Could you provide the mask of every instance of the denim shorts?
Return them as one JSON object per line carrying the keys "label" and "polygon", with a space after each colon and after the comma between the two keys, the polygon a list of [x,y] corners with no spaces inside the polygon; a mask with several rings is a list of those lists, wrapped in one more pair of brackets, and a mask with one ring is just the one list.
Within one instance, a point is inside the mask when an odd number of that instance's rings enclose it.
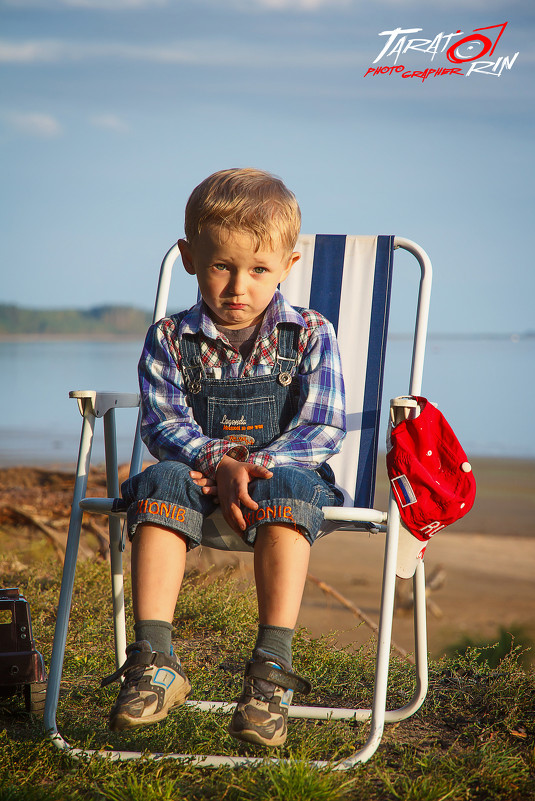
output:
{"label": "denim shorts", "polygon": [[[127,480],[122,486],[123,501],[127,508],[128,537],[132,538],[138,525],[145,522],[158,524],[181,533],[187,537],[189,549],[201,545],[203,520],[217,508],[212,496],[205,496],[189,475],[190,467],[180,462],[172,461],[163,461],[148,467],[144,472]],[[318,538],[324,517],[322,511],[322,506],[340,506],[344,502],[341,492],[315,470],[300,467],[287,466],[272,468],[272,477],[268,479],[255,479],[249,483],[249,494],[258,504],[258,509],[252,510],[242,507],[246,528],[243,537],[248,544],[254,545],[258,527],[267,523],[287,523],[296,526],[311,545]]]}

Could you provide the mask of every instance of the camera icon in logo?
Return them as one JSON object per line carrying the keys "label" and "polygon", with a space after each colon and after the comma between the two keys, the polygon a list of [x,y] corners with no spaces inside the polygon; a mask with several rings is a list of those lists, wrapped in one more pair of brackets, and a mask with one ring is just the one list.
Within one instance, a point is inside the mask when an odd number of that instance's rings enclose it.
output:
{"label": "camera icon in logo", "polygon": [[[508,23],[506,22],[498,25],[475,29],[473,32],[455,43],[447,50],[446,55],[449,61],[456,64],[460,64],[476,60],[483,56],[492,54]],[[487,36],[480,33],[482,31],[490,31],[496,29],[500,29],[494,41]]]}

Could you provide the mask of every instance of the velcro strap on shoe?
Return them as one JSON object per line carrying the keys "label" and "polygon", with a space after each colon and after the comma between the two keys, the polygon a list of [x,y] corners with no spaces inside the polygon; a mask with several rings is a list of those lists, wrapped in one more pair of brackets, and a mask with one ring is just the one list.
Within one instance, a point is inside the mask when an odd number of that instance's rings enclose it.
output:
{"label": "velcro strap on shoe", "polygon": [[105,687],[117,680],[120,679],[129,668],[140,666],[146,667],[152,664],[154,654],[149,651],[135,651],[130,653],[124,664],[112,674],[102,679],[100,684],[101,688]]}
{"label": "velcro strap on shoe", "polygon": [[181,666],[179,660],[175,657],[171,657],[161,652],[156,652],[152,654],[153,658],[152,663],[157,667],[166,667],[171,668],[175,670]]}
{"label": "velcro strap on shoe", "polygon": [[307,695],[311,690],[311,685],[308,680],[291,671],[276,667],[265,662],[251,661],[247,665],[247,675],[268,681],[276,685],[285,689],[290,689]]}

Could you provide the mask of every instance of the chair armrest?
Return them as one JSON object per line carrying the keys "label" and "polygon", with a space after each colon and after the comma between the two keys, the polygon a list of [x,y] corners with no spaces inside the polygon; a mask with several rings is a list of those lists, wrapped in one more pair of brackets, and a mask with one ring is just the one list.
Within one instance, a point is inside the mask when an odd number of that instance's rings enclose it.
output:
{"label": "chair armrest", "polygon": [[126,518],[126,509],[120,509],[114,512],[114,503],[116,499],[112,498],[104,498],[100,497],[96,498],[90,498],[86,497],[79,502],[79,506],[83,511],[117,517]]}
{"label": "chair armrest", "polygon": [[388,519],[388,513],[373,509],[350,507],[334,507],[324,506],[322,510],[326,521],[349,522],[362,522],[380,524],[386,523]]}
{"label": "chair armrest", "polygon": [[103,392],[91,390],[79,390],[69,392],[69,397],[77,400],[80,413],[84,417],[84,410],[98,418],[104,416],[110,409],[117,408],[133,408],[139,406],[140,401],[140,397],[139,393],[129,393]]}

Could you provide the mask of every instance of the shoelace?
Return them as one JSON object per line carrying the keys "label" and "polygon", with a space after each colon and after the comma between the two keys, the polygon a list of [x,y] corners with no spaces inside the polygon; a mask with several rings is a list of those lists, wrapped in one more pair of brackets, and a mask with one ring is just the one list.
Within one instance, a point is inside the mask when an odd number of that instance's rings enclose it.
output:
{"label": "shoelace", "polygon": [[[145,669],[153,658],[151,653],[149,661],[145,660],[140,663],[132,665],[133,660],[137,662],[142,651],[132,650],[128,655],[126,660],[120,668],[108,676],[102,679],[100,687],[104,687],[119,679],[124,675],[125,677],[125,684],[139,680],[142,676]],[[126,674],[133,674],[131,676]]]}
{"label": "shoelace", "polygon": [[137,665],[130,668],[127,668],[124,672],[124,678],[123,687],[128,687],[136,683],[141,680],[145,671],[145,666],[141,665]]}
{"label": "shoelace", "polygon": [[[250,676],[249,675],[248,680],[252,690],[252,696],[257,700],[268,702],[272,701],[277,687],[275,684],[266,680]],[[266,664],[272,665],[278,669],[280,668],[276,663],[270,662]]]}

